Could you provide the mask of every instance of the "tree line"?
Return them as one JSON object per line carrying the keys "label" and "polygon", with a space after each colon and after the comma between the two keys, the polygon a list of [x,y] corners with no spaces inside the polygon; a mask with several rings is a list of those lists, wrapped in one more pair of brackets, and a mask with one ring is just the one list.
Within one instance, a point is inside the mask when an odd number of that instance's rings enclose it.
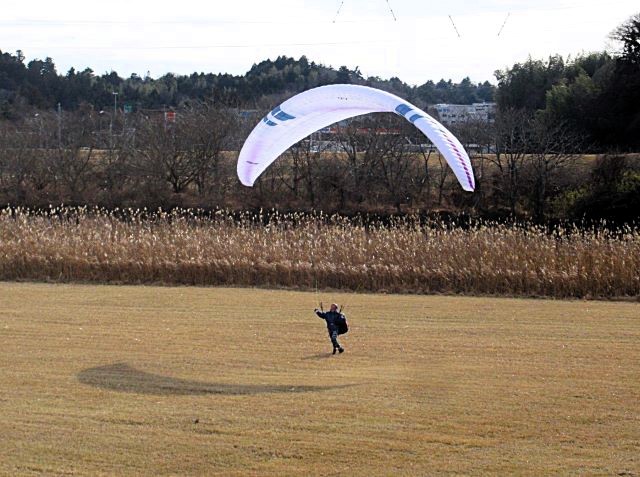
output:
{"label": "tree line", "polygon": [[18,122],[0,123],[0,202],[16,206],[45,207],[63,203],[69,205],[98,205],[111,209],[128,207],[153,209],[179,207],[242,209],[316,210],[350,213],[403,213],[421,211],[442,211],[488,217],[523,217],[542,222],[550,219],[613,218],[621,222],[637,220],[640,203],[640,162],[637,155],[621,154],[584,155],[580,137],[563,124],[551,129],[541,117],[514,110],[499,111],[494,123],[470,121],[453,129],[471,155],[476,179],[476,193],[463,192],[443,157],[412,124],[397,116],[383,113],[365,116],[342,124],[332,133],[317,133],[295,145],[260,177],[253,188],[242,187],[236,176],[237,154],[246,136],[266,111],[247,116],[239,110],[209,102],[194,102],[180,109],[173,118],[160,112],[104,115],[87,108],[72,112],[43,112]]}
{"label": "tree line", "polygon": [[515,109],[540,114],[550,124],[565,124],[584,138],[585,147],[593,151],[638,151],[640,147],[640,13],[631,17],[612,32],[610,37],[619,47],[619,51],[613,54],[606,51],[582,54],[574,58],[565,59],[558,55],[549,57],[546,61],[531,58],[508,69],[496,72],[497,83],[496,100],[501,110]]}
{"label": "tree line", "polygon": [[436,83],[429,81],[418,87],[411,87],[397,78],[386,80],[376,77],[364,78],[358,67],[350,69],[345,66],[336,69],[309,61],[304,55],[298,59],[282,56],[255,64],[245,75],[195,73],[188,75],[166,74],[157,79],[132,74],[129,78],[122,78],[114,71],[97,76],[90,68],[77,72],[73,67],[64,75],[58,74],[53,59],[25,61],[24,55],[20,50],[14,55],[0,51],[0,115],[6,119],[16,119],[36,109],[54,109],[59,105],[63,110],[74,111],[87,104],[97,110],[105,110],[114,107],[114,92],[121,106],[127,104],[132,110],[169,108],[176,109],[191,101],[209,101],[246,109],[260,108],[282,97],[286,97],[317,86],[340,83],[364,84],[386,90],[423,104],[450,103],[466,104],[493,100],[496,87],[487,82],[475,84],[467,77],[457,84],[443,79]]}

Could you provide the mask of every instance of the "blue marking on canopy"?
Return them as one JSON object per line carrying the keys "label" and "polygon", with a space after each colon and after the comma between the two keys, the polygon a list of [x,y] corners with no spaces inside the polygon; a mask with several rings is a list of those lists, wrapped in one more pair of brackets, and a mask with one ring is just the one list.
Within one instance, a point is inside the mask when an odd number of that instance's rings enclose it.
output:
{"label": "blue marking on canopy", "polygon": [[424,118],[424,116],[419,114],[413,114],[409,119],[409,120],[411,123],[415,123],[415,121],[421,118]]}
{"label": "blue marking on canopy", "polygon": [[273,116],[282,121],[284,121],[294,119],[295,119],[295,117],[284,112],[285,111],[281,111],[279,112]]}
{"label": "blue marking on canopy", "polygon": [[270,120],[266,117],[264,119],[263,117],[263,122],[270,126],[275,126],[278,124]]}
{"label": "blue marking on canopy", "polygon": [[395,111],[399,114],[403,116],[408,112],[412,110],[412,108],[405,104],[401,103],[395,109]]}
{"label": "blue marking on canopy", "polygon": [[295,119],[295,117],[281,110],[280,106],[278,106],[271,111],[271,115],[275,117],[277,119],[283,121],[294,119]]}

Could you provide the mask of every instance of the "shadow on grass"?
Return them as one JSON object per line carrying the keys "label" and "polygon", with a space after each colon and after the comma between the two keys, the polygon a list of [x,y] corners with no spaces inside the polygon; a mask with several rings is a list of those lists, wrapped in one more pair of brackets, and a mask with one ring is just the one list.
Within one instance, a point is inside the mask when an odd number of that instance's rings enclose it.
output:
{"label": "shadow on grass", "polygon": [[209,394],[232,395],[251,395],[267,393],[294,393],[315,392],[350,387],[355,385],[311,386],[253,384],[236,384],[214,383],[186,380],[153,374],[138,370],[125,363],[117,363],[109,365],[84,369],[76,375],[79,382],[99,388],[122,392],[158,395],[204,395]]}

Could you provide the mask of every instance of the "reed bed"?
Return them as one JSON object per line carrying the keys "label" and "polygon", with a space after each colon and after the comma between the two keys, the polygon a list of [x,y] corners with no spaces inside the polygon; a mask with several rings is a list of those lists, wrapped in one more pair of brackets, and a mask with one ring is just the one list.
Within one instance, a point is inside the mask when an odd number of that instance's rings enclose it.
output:
{"label": "reed bed", "polygon": [[407,217],[380,222],[368,222],[337,216],[294,214],[256,214],[219,211],[207,214],[192,210],[157,211],[50,208],[44,211],[6,208],[0,212],[0,280],[13,280],[139,284],[255,286],[312,289],[332,288],[359,291],[405,293],[453,293],[489,295],[607,298],[640,297],[640,229],[628,226],[613,232],[603,228],[559,228],[552,230],[531,225],[519,226],[488,223],[465,227]]}

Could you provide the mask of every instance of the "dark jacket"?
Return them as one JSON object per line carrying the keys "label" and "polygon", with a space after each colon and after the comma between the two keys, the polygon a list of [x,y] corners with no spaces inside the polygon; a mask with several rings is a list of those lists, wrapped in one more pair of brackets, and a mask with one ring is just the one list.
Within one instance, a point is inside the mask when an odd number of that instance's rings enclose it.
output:
{"label": "dark jacket", "polygon": [[333,333],[335,330],[339,333],[343,332],[344,327],[343,323],[346,323],[346,319],[344,315],[338,312],[331,312],[333,311],[324,312],[316,310],[316,313],[318,316],[326,321],[327,327],[329,334]]}

